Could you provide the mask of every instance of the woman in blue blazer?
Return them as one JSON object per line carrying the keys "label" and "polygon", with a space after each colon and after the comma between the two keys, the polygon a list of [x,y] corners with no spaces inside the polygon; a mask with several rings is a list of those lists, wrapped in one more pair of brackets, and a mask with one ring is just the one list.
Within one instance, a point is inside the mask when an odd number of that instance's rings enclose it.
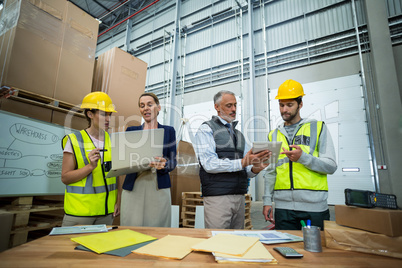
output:
{"label": "woman in blue blazer", "polygon": [[137,173],[127,174],[122,187],[121,212],[121,225],[128,226],[171,227],[171,195],[170,191],[171,183],[169,173],[175,168],[177,163],[176,156],[176,135],[173,127],[162,125],[157,122],[157,117],[161,108],[159,100],[155,94],[151,93],[145,93],[140,96],[138,103],[144,121],[143,125],[139,126],[130,127],[125,131],[132,131],[161,128],[164,128],[164,144],[162,157],[156,157],[155,161],[150,163],[151,169]]}

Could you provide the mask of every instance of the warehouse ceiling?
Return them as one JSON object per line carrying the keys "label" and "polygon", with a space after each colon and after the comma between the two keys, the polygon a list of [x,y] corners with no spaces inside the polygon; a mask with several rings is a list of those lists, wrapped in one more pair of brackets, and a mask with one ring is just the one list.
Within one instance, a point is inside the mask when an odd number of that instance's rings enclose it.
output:
{"label": "warehouse ceiling", "polygon": [[[145,7],[155,2],[157,2],[160,0],[68,0],[92,16],[100,21],[99,30],[99,34],[107,30],[117,24],[131,15],[139,11]],[[147,13],[147,10],[142,11]]]}

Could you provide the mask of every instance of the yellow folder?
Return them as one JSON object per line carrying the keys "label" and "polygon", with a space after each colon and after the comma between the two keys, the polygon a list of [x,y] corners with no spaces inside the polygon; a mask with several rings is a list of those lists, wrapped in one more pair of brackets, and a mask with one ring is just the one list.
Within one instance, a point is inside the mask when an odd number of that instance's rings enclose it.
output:
{"label": "yellow folder", "polygon": [[264,246],[261,242],[258,242],[252,246],[243,256],[235,256],[227,254],[215,253],[214,254],[218,263],[239,263],[243,262],[250,263],[264,263],[277,264],[277,261],[271,254]]}
{"label": "yellow folder", "polygon": [[190,253],[191,253],[191,246],[199,243],[205,240],[204,238],[197,238],[171,235],[167,235],[159,240],[138,249],[131,251],[138,254],[155,256],[173,259],[182,259]]}
{"label": "yellow folder", "polygon": [[113,250],[153,240],[157,238],[147,235],[127,229],[127,230],[112,231],[110,232],[83,236],[71,238],[71,240],[80,244],[88,248],[97,253],[102,253]]}
{"label": "yellow folder", "polygon": [[260,240],[256,237],[247,237],[228,234],[224,234],[220,233],[198,244],[191,247],[192,250],[199,251],[212,252],[232,255],[237,256],[242,256],[255,244]]}

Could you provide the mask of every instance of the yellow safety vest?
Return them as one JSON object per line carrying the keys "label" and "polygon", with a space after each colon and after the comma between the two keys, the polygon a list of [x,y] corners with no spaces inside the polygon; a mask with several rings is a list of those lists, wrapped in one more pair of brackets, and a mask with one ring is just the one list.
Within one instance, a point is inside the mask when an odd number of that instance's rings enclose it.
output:
{"label": "yellow safety vest", "polygon": [[[327,175],[318,173],[308,169],[302,164],[290,161],[285,154],[280,154],[278,162],[276,167],[277,177],[275,184],[274,190],[291,190],[296,189],[307,190],[328,191]],[[317,147],[319,138],[323,125],[323,121],[313,121],[302,125],[297,132],[290,144],[300,146],[305,153],[318,157],[319,153]],[[289,151],[289,142],[284,134],[282,134],[277,128],[269,133],[268,137],[270,141],[282,141],[282,147]],[[282,148],[280,152],[284,152]]]}
{"label": "yellow safety vest", "polygon": [[[64,209],[66,214],[76,216],[97,216],[106,215],[114,212],[114,208],[117,198],[117,186],[115,177],[110,178],[106,178],[107,173],[104,168],[100,159],[97,166],[86,178],[66,186],[64,204]],[[78,133],[73,133],[65,136],[62,141],[63,150],[68,140],[70,140],[78,169],[83,167],[90,163],[88,156],[89,152],[96,148],[86,131],[83,130]],[[111,145],[110,138],[107,132],[105,132],[105,143],[104,147],[107,151],[103,152],[104,163],[111,161]]]}

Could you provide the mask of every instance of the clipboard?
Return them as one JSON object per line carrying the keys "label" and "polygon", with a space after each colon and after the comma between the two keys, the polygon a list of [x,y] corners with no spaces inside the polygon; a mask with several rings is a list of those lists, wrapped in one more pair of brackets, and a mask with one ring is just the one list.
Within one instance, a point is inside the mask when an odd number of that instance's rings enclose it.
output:
{"label": "clipboard", "polygon": [[76,226],[58,227],[54,227],[49,234],[50,235],[54,235],[73,234],[89,233],[104,232],[108,232],[108,229],[105,224],[100,224],[102,225],[90,225]]}
{"label": "clipboard", "polygon": [[272,152],[272,154],[270,158],[265,162],[264,163],[276,164],[278,161],[279,155],[281,150],[282,142],[274,141],[267,141],[263,142],[253,142],[252,153],[254,154],[260,152],[264,150],[268,150]]}

